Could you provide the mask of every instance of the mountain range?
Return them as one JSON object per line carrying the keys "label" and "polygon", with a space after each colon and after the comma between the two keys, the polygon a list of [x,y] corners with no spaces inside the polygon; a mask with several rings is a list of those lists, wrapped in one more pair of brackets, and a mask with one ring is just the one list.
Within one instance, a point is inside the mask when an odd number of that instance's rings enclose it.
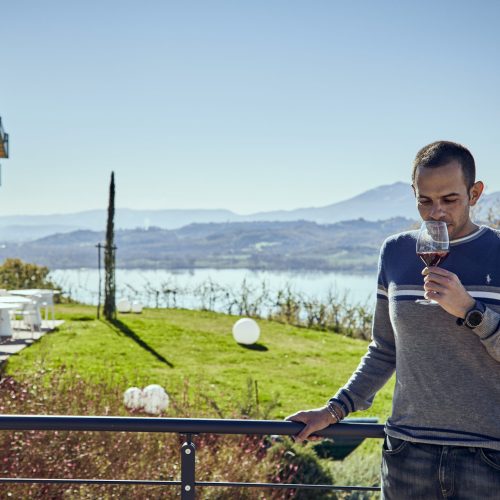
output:
{"label": "mountain range", "polygon": [[[171,230],[152,227],[148,229],[124,229],[115,232],[115,243],[117,247],[116,263],[118,268],[170,269],[203,268],[233,268],[287,270],[292,269],[370,271],[375,271],[380,246],[385,237],[412,227],[415,222],[401,217],[376,222],[359,219],[328,224],[318,224],[310,221],[242,222],[194,224]],[[15,257],[54,269],[69,268],[94,268],[97,264],[97,254],[96,243],[104,241],[104,231],[79,230],[69,233],[62,233],[23,243],[5,243],[0,246],[0,259]]]}
{"label": "mountain range", "polygon": [[[304,220],[324,224],[332,224],[340,221],[363,218],[368,221],[383,220],[396,217],[411,219],[418,219],[413,192],[410,184],[399,182],[393,184],[380,186],[343,201],[320,207],[312,207],[278,211],[262,212],[246,215],[237,214],[229,210],[197,209],[135,210],[121,207],[116,210],[115,225],[116,229],[129,229],[155,227],[166,229],[177,229],[193,223],[216,223],[262,221],[291,221]],[[0,216],[0,242],[20,242],[33,240],[57,233],[67,233],[79,230],[101,231],[105,228],[107,214],[105,210],[92,210],[75,213],[44,215]],[[480,202],[479,215],[485,215],[490,207],[500,207],[500,191],[488,195],[484,195]]]}

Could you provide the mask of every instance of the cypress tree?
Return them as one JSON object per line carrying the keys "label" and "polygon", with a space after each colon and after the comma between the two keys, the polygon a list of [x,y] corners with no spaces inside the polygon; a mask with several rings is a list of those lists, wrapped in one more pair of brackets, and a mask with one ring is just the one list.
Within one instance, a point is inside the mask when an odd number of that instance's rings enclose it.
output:
{"label": "cypress tree", "polygon": [[114,172],[112,172],[109,190],[109,199],[106,232],[106,241],[104,249],[105,284],[104,311],[104,315],[107,320],[111,320],[115,319],[116,315],[115,292],[116,288],[115,277],[115,252],[116,248],[114,244],[114,233],[115,191]]}

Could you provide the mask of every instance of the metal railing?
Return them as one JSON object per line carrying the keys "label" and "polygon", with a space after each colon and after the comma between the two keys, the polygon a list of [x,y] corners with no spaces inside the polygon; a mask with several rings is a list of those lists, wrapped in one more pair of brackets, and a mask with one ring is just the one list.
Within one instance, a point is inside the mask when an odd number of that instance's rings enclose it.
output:
{"label": "metal railing", "polygon": [[[298,484],[231,482],[218,482],[196,481],[195,457],[196,451],[192,436],[204,433],[242,435],[246,434],[259,435],[295,435],[303,428],[303,424],[285,421],[258,420],[187,419],[165,418],[70,416],[7,415],[2,415],[0,419],[0,430],[25,431],[41,430],[46,431],[94,431],[175,433],[187,436],[181,447],[181,479],[175,481],[143,480],[77,479],[0,477],[0,483],[51,483],[109,485],[177,486],[181,488],[181,499],[186,500],[194,500],[196,488],[203,487],[231,487],[332,490],[343,491],[380,491],[379,487],[357,486],[339,486],[324,484]],[[347,419],[344,423],[340,423],[318,432],[317,436],[333,438],[347,437],[384,438],[384,426],[379,424],[356,423]]]}

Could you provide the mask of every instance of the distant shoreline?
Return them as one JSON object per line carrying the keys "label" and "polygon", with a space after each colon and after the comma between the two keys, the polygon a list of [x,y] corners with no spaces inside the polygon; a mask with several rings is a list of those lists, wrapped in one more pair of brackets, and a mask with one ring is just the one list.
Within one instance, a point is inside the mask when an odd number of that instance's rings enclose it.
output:
{"label": "distant shoreline", "polygon": [[[343,275],[351,275],[360,276],[373,275],[377,272],[377,267],[372,267],[365,270],[335,269],[316,269],[312,268],[276,269],[262,268],[210,267],[174,268],[152,267],[131,267],[117,266],[115,271],[141,272],[145,271],[150,272],[170,272],[174,274],[181,274],[192,273],[198,271],[247,271],[251,273],[269,272],[278,274],[295,273],[299,275],[310,275],[330,273],[337,273]],[[54,268],[50,270],[51,272],[66,271],[78,271],[87,272],[98,271],[98,266],[93,267],[64,267]],[[104,267],[100,270],[104,275]]]}

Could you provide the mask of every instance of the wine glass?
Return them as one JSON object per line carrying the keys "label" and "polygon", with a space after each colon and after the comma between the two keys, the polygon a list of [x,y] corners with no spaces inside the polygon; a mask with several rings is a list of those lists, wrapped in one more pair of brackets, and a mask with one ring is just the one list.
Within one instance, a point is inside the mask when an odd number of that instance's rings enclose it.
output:
{"label": "wine glass", "polygon": [[[416,246],[416,253],[423,261],[427,267],[432,266],[437,266],[449,255],[449,237],[446,223],[443,221],[423,221],[418,236]],[[429,299],[417,299],[416,303],[427,305],[437,305],[438,303]]]}

